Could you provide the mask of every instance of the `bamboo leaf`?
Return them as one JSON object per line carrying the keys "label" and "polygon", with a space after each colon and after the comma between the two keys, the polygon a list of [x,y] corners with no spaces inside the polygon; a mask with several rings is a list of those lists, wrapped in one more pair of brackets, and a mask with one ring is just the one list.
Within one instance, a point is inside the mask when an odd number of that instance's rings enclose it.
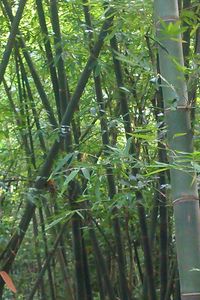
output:
{"label": "bamboo leaf", "polygon": [[88,169],[86,168],[81,168],[81,170],[83,174],[84,177],[88,180],[90,180],[90,173]]}
{"label": "bamboo leaf", "polygon": [[68,164],[69,165],[73,159],[74,157],[74,153],[70,153],[66,155],[58,164],[55,169],[51,174],[49,178],[50,179],[62,169],[64,165]]}
{"label": "bamboo leaf", "polygon": [[174,134],[173,138],[177,137],[181,137],[187,135],[187,133],[177,133],[175,134]]}
{"label": "bamboo leaf", "polygon": [[144,175],[147,177],[158,173],[163,172],[169,169],[170,168],[165,167],[167,168],[163,168],[157,169],[153,171],[146,174]]}
{"label": "bamboo leaf", "polygon": [[130,90],[125,87],[121,86],[120,89],[121,90],[127,92],[127,93],[131,93]]}
{"label": "bamboo leaf", "polygon": [[73,180],[78,173],[79,171],[79,169],[76,169],[74,170],[67,176],[65,181],[64,181],[62,190],[61,191],[61,195],[65,192],[67,187],[70,181],[71,182]]}
{"label": "bamboo leaf", "polygon": [[129,154],[130,148],[132,142],[132,138],[129,138],[127,141],[124,151],[124,154],[127,155]]}
{"label": "bamboo leaf", "polygon": [[69,220],[70,220],[70,219],[74,213],[74,211],[70,211],[66,213],[65,212],[64,216],[62,216],[56,219],[46,226],[45,230],[47,231],[61,222],[65,220],[65,222]]}

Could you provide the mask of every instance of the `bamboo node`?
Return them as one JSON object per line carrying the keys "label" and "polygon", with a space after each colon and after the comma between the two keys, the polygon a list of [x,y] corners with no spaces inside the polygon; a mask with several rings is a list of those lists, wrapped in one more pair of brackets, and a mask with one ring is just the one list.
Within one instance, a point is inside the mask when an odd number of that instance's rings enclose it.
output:
{"label": "bamboo node", "polygon": [[175,107],[168,107],[164,109],[164,112],[167,113],[172,111],[183,110],[190,110],[191,109],[191,105],[189,104],[185,104],[187,105],[178,105]]}
{"label": "bamboo node", "polygon": [[162,17],[162,20],[165,21],[169,22],[172,21],[178,21],[179,19],[179,17],[177,16],[169,16],[165,17]]}
{"label": "bamboo node", "polygon": [[183,195],[183,196],[174,200],[173,199],[173,203],[174,205],[179,204],[183,202],[200,201],[199,200],[199,198],[195,196],[191,195]]}
{"label": "bamboo node", "polygon": [[[174,22],[179,21],[179,17],[177,16],[165,16],[167,17],[162,17],[162,21],[167,22]],[[158,27],[161,23],[159,19],[156,23],[156,27]]]}
{"label": "bamboo node", "polygon": [[185,293],[181,295],[181,299],[184,300],[199,300],[200,298],[199,299],[200,295],[200,291],[199,293],[186,293],[188,294]]}

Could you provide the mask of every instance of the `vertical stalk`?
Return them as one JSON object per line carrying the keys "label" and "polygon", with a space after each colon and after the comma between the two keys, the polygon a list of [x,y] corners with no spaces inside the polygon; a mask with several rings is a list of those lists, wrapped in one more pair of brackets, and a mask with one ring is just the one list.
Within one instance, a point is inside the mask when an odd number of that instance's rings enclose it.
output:
{"label": "vertical stalk", "polygon": [[57,109],[57,113],[59,118],[59,121],[61,121],[60,107],[59,98],[59,90],[57,74],[56,69],[54,65],[54,61],[52,51],[47,27],[45,17],[43,6],[43,4],[41,0],[36,0],[36,6],[41,30],[43,34],[44,45],[46,53],[46,57],[48,62],[49,71],[50,71],[51,80],[53,88],[55,99]]}
{"label": "vertical stalk", "polygon": [[[166,183],[166,172],[164,171],[160,173],[158,181],[158,187],[159,191],[158,196],[158,201],[160,216],[160,265],[159,263],[160,269],[160,300],[163,300],[165,296],[167,288],[168,276],[168,217],[167,202],[165,185]],[[164,106],[163,99],[162,90],[161,88],[156,92],[155,99],[155,104],[156,108],[154,113],[158,127],[158,138],[161,137],[165,128],[165,125],[163,121]],[[167,159],[166,148],[163,142],[160,138],[158,142],[158,160],[163,163],[167,163]],[[163,114],[160,116],[160,112]],[[159,83],[161,83],[160,81],[159,79]],[[159,65],[158,70],[159,72]]]}
{"label": "vertical stalk", "polygon": [[53,30],[54,34],[54,41],[56,57],[55,59],[57,68],[58,77],[59,91],[60,105],[61,119],[67,107],[67,105],[70,99],[70,96],[68,84],[66,76],[66,73],[64,65],[63,55],[63,51],[61,35],[59,20],[57,2],[57,0],[50,0],[51,20]]}
{"label": "vertical stalk", "polygon": [[108,296],[109,300],[116,300],[116,299],[113,287],[112,288],[112,283],[109,277],[106,264],[101,251],[98,244],[96,237],[95,232],[93,227],[91,227],[89,231],[91,241],[93,246],[95,258],[97,262],[98,266],[98,268],[100,271],[100,277],[103,274],[105,281],[105,287],[108,294]]}
{"label": "vertical stalk", "polygon": [[20,56],[19,59],[21,70],[23,80],[25,83],[26,88],[27,92],[28,99],[29,99],[32,112],[37,131],[38,131],[38,135],[40,143],[41,150],[42,150],[45,155],[47,151],[46,148],[45,141],[42,133],[42,129],[40,125],[40,122],[36,108],[33,96],[29,82],[27,76],[25,68],[21,58]]}
{"label": "vertical stalk", "polygon": [[[82,221],[80,215],[79,215],[75,212],[72,216],[71,222],[72,224],[73,249],[74,258],[75,262],[75,270],[76,296],[76,300],[86,300],[85,278],[84,269],[83,253],[83,249],[81,231]],[[78,182],[74,181],[71,181],[69,185],[69,201],[72,212],[74,210],[78,210],[79,208],[79,204],[75,203],[78,197],[80,192],[79,190],[79,186]]]}
{"label": "vertical stalk", "polygon": [[[187,30],[185,32],[184,30],[183,37],[183,54],[186,68],[187,67],[189,67],[189,61],[190,45],[190,40],[191,26],[190,26],[186,23],[184,21],[183,26],[187,26]],[[186,10],[190,8],[191,4],[191,0],[183,0],[183,10]]]}
{"label": "vertical stalk", "polygon": [[30,300],[32,300],[37,290],[41,280],[43,277],[48,266],[50,266],[51,261],[54,256],[54,255],[59,244],[61,238],[63,234],[66,224],[64,224],[61,229],[58,236],[57,237],[54,244],[52,249],[50,253],[49,252],[45,260],[41,270],[40,271],[38,275],[38,277],[27,299]]}
{"label": "vertical stalk", "polygon": [[91,284],[91,280],[89,270],[88,262],[88,258],[86,250],[84,237],[83,233],[83,229],[81,229],[82,241],[82,248],[83,254],[82,252],[83,258],[83,266],[85,278],[85,284],[86,296],[86,300],[93,300],[92,288]]}
{"label": "vertical stalk", "polygon": [[[33,228],[34,236],[35,246],[37,258],[38,269],[41,270],[42,266],[42,265],[39,246],[38,239],[38,227],[36,215],[34,212],[33,219]],[[46,297],[46,293],[45,289],[44,280],[45,279],[41,278],[40,286],[41,292],[41,298],[42,300],[46,300],[47,299]]]}
{"label": "vertical stalk", "polygon": [[[159,197],[160,222],[160,300],[163,300],[166,293],[168,278],[168,217],[167,206],[166,195],[164,185],[166,184],[165,173],[166,172],[162,172],[159,177],[159,186],[160,190]],[[158,151],[159,162],[165,162],[166,164],[165,157],[165,152],[164,154],[165,149],[163,147],[162,143],[159,142],[158,145],[159,148]]]}
{"label": "vertical stalk", "polygon": [[193,151],[190,112],[190,107],[188,104],[188,95],[185,81],[185,77],[180,68],[184,66],[182,44],[180,35],[173,35],[166,34],[164,28],[170,24],[178,26],[176,23],[179,19],[178,4],[177,0],[166,1],[158,0],[154,0],[157,35],[160,42],[158,46],[160,69],[162,80],[162,87],[165,111],[165,117],[167,128],[169,151],[168,155],[171,164],[175,166],[170,170],[173,202],[174,208],[176,242],[181,291],[181,300],[200,300],[200,278],[199,274],[200,264],[200,226],[199,203],[198,194],[196,184],[196,177],[191,164],[191,155]]}
{"label": "vertical stalk", "polygon": [[98,286],[99,296],[99,300],[106,300],[105,295],[104,287],[101,273],[99,265],[95,257],[96,269],[97,278]]}
{"label": "vertical stalk", "polygon": [[[45,228],[45,224],[43,212],[41,207],[39,207],[39,214],[41,225],[42,234],[44,245],[45,255],[47,258],[50,252],[48,249],[48,244],[46,234]],[[53,281],[53,277],[52,273],[51,266],[49,263],[47,266],[48,277],[50,292],[50,296],[52,300],[56,300],[55,289]]]}
{"label": "vertical stalk", "polygon": [[171,267],[170,269],[167,285],[166,293],[164,299],[165,300],[170,300],[170,297],[172,293],[173,288],[174,280],[177,270],[177,263],[175,262],[173,262]]}
{"label": "vertical stalk", "polygon": [[[70,95],[67,77],[66,74],[63,56],[63,51],[61,33],[59,19],[57,3],[57,0],[50,0],[51,21],[54,34],[54,43],[56,56],[54,60],[54,64],[56,64],[58,77],[59,93],[60,120],[63,116],[67,108],[67,106],[70,100]],[[65,147],[67,151],[70,151],[71,140],[71,138],[70,127],[64,128],[64,127],[60,129],[67,132],[66,133],[66,138],[69,142],[66,144],[65,142]],[[72,120],[72,124],[75,125],[74,120]],[[77,129],[74,126],[73,127],[73,129]]]}
{"label": "vertical stalk", "polygon": [[[66,300],[74,300],[74,295],[73,297],[72,289],[70,283],[70,278],[67,267],[67,261],[66,252],[65,250],[63,236],[61,236],[60,239],[60,244],[57,250],[58,254],[58,258],[60,266],[60,269],[63,275],[63,277],[65,288],[66,294],[68,295],[68,299]],[[57,232],[60,232],[61,228],[62,227],[58,224],[56,229],[52,228],[52,233],[49,234],[53,235],[56,239],[57,235]],[[45,209],[46,217],[50,219],[51,217],[52,216],[48,205],[45,205]],[[58,213],[58,208],[56,202],[54,203],[55,215]],[[55,196],[56,198],[56,193],[55,194],[54,192],[50,194],[53,201]]]}

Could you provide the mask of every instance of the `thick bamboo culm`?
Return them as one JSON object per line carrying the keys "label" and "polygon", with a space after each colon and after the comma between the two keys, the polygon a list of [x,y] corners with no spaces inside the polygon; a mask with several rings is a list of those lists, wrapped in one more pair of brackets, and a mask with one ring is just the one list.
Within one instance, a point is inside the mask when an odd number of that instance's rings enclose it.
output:
{"label": "thick bamboo culm", "polygon": [[164,100],[165,112],[165,119],[167,127],[168,145],[168,154],[170,163],[174,165],[170,172],[173,203],[174,207],[175,227],[176,242],[181,291],[181,300],[200,300],[200,233],[199,202],[196,184],[195,172],[193,171],[190,158],[193,151],[190,112],[190,107],[188,101],[188,95],[184,72],[184,66],[181,34],[174,34],[175,30],[170,35],[170,29],[166,35],[166,29],[168,25],[178,29],[179,12],[178,11],[178,0],[172,0],[168,1],[160,0],[154,0],[155,10],[155,15],[158,43],[158,48],[160,68],[160,76],[162,80],[162,88]]}

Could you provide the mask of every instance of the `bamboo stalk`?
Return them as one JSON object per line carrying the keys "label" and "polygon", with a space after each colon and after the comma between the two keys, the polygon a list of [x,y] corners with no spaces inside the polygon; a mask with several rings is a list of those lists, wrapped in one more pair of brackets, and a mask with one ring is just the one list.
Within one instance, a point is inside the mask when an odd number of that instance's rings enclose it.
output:
{"label": "bamboo stalk", "polygon": [[84,276],[85,282],[86,300],[93,300],[93,295],[92,291],[91,278],[89,270],[88,260],[88,256],[87,254],[85,241],[83,233],[83,229],[81,229],[82,244],[82,248],[83,264]]}
{"label": "bamboo stalk", "polygon": [[0,66],[0,85],[2,81],[8,64],[12,49],[14,45],[15,41],[16,34],[18,33],[18,27],[21,20],[24,8],[27,1],[28,0],[20,0],[18,8],[15,16],[12,21],[10,33],[8,40],[3,56]]}
{"label": "bamboo stalk", "polygon": [[54,65],[54,61],[53,56],[51,45],[49,39],[49,35],[46,23],[44,11],[43,6],[43,4],[41,0],[36,0],[36,6],[38,14],[39,21],[41,29],[42,32],[44,36],[43,41],[44,39],[44,45],[46,53],[46,57],[48,62],[49,71],[50,71],[51,80],[53,88],[55,99],[57,110],[57,111],[59,122],[61,121],[60,105],[59,94],[59,88],[57,75],[56,68]]}
{"label": "bamboo stalk", "polygon": [[61,116],[61,120],[65,111],[66,111],[67,105],[70,100],[70,95],[68,83],[67,79],[66,74],[63,57],[63,51],[62,44],[61,33],[58,14],[57,0],[50,0],[51,21],[54,34],[54,42],[56,57],[56,62],[58,78],[59,90],[60,108]]}
{"label": "bamboo stalk", "polygon": [[[59,100],[60,114],[60,118],[61,120],[67,108],[67,106],[70,100],[70,95],[68,81],[65,69],[64,61],[63,56],[63,51],[61,33],[59,19],[58,13],[57,0],[50,0],[51,21],[54,34],[54,42],[55,52],[56,56],[54,60],[56,63],[58,77],[59,93]],[[66,137],[67,143],[65,143],[65,148],[68,153],[70,151],[71,143],[72,143],[71,138],[71,136],[70,127],[68,131]],[[73,120],[72,121],[73,128],[76,132],[75,124]],[[76,137],[76,133],[74,133],[75,135]]]}
{"label": "bamboo stalk", "polygon": [[[34,212],[33,217],[33,229],[34,237],[35,247],[37,259],[38,269],[40,270],[42,269],[42,265],[40,252],[38,240],[38,225],[36,215]],[[45,286],[44,284],[44,280],[45,279],[41,278],[40,285],[41,294],[41,298],[42,300],[46,300],[47,299],[46,294]]]}
{"label": "bamboo stalk", "polygon": [[[183,54],[186,68],[187,67],[189,67],[189,60],[190,46],[191,40],[190,42],[191,25],[190,27],[187,23],[183,22],[183,26],[187,26],[187,30],[183,32]],[[191,4],[191,0],[183,0],[183,10],[191,9],[190,8]]]}
{"label": "bamboo stalk", "polygon": [[[60,266],[60,270],[61,270],[63,275],[63,279],[65,283],[65,292],[68,296],[67,300],[74,300],[74,296],[72,292],[72,289],[70,279],[70,275],[68,271],[67,265],[66,248],[65,250],[64,239],[64,234],[60,239],[60,244],[57,250],[58,254],[58,257]],[[58,214],[58,206],[55,200],[56,200],[56,194],[54,191],[51,195],[52,203],[53,201],[54,211],[55,215]],[[57,232],[60,232],[61,228],[61,226],[62,225],[58,224],[55,229],[53,226],[52,231],[50,234],[56,237],[57,236]],[[51,212],[46,202],[44,207],[46,216],[46,218],[51,218],[52,216]]]}
{"label": "bamboo stalk", "polygon": [[[80,216],[75,212],[72,216],[71,220],[72,226],[73,247],[73,251],[75,266],[75,273],[76,295],[76,300],[86,300],[86,290],[85,283],[84,270],[83,251],[82,238],[81,233],[82,221]],[[79,190],[79,186],[78,182],[72,180],[69,184],[69,203],[72,211],[80,208],[79,204],[75,203],[78,197],[80,192]]]}
{"label": "bamboo stalk", "polygon": [[[160,265],[159,263],[160,271],[160,300],[163,300],[165,296],[167,288],[168,276],[168,262],[169,264],[168,257],[168,215],[167,202],[165,184],[167,183],[166,179],[167,175],[165,171],[160,173],[158,181],[158,187],[159,191],[158,196],[158,201],[160,216],[160,232],[159,236],[160,240]],[[156,104],[156,109],[154,113],[155,115],[156,121],[158,125],[158,136],[162,136],[165,125],[163,121],[163,114],[161,117],[159,113],[160,112],[164,113],[164,105],[163,100],[162,90],[160,87],[155,96]],[[166,148],[161,138],[160,139],[157,146],[158,148],[158,160],[163,163],[167,163],[167,157]],[[159,71],[159,65],[158,68]]]}
{"label": "bamboo stalk", "polygon": [[181,300],[200,300],[200,278],[199,274],[200,264],[200,222],[198,192],[196,186],[196,176],[191,165],[190,159],[186,159],[186,155],[190,155],[193,151],[191,127],[190,114],[190,108],[188,104],[188,98],[187,89],[183,72],[180,67],[184,67],[181,35],[166,35],[164,28],[170,24],[176,25],[179,19],[178,4],[177,0],[168,1],[154,0],[155,10],[155,15],[157,32],[157,36],[160,42],[158,45],[160,68],[165,111],[165,118],[167,126],[169,151],[168,155],[171,164],[174,164],[174,168],[170,170],[173,202],[174,206],[176,241],[181,290]]}
{"label": "bamboo stalk", "polygon": [[[45,227],[45,222],[42,208],[40,206],[39,209],[39,214],[41,230],[42,231],[42,235],[44,246],[45,257],[48,257],[50,252],[49,250],[47,238]],[[56,300],[56,296],[55,289],[53,281],[53,274],[52,269],[50,263],[47,266],[48,280],[50,292],[50,296],[52,300]],[[34,288],[33,289],[34,291]]]}
{"label": "bamboo stalk", "polygon": [[99,246],[97,241],[95,232],[93,227],[92,226],[89,230],[90,238],[93,246],[94,252],[95,257],[98,265],[98,269],[100,270],[100,277],[103,274],[105,280],[104,281],[106,290],[108,294],[109,300],[116,300],[116,299],[113,287],[112,288],[112,283],[109,277],[107,270],[106,264]]}
{"label": "bamboo stalk", "polygon": [[32,300],[37,290],[41,280],[45,273],[45,272],[50,264],[51,260],[53,257],[59,244],[61,238],[63,234],[64,230],[66,226],[66,224],[64,224],[61,229],[58,236],[57,237],[54,244],[52,249],[48,254],[43,264],[43,265],[42,269],[41,269],[37,279],[35,282],[30,294],[29,295],[27,299],[30,300]]}
{"label": "bamboo stalk", "polygon": [[27,95],[29,99],[32,112],[34,119],[35,124],[38,132],[38,135],[40,143],[41,150],[43,151],[44,155],[45,155],[47,151],[43,134],[42,135],[42,130],[40,124],[39,117],[36,108],[31,89],[27,76],[25,68],[22,60],[20,56],[19,59],[21,70],[22,76],[26,86],[27,94]]}

